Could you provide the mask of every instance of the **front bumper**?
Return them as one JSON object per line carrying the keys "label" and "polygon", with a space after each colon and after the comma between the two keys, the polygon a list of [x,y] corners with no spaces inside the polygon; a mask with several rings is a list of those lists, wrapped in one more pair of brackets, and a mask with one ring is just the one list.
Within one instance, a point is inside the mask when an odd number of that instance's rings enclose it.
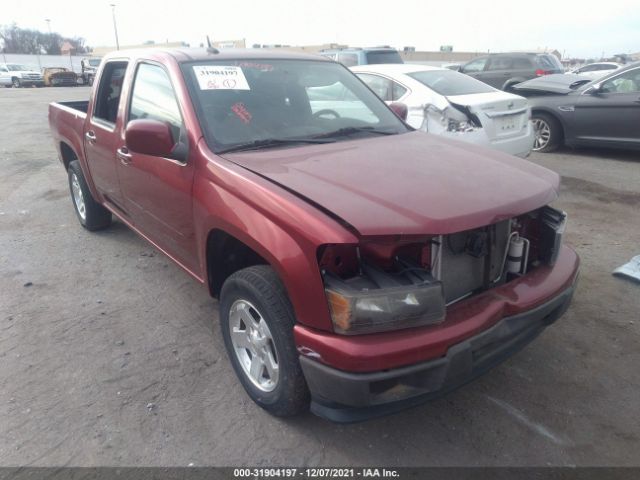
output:
{"label": "front bumper", "polygon": [[433,360],[400,368],[369,373],[352,373],[333,368],[304,356],[299,357],[312,397],[311,411],[317,415],[336,422],[354,422],[388,414],[414,406],[449,392],[469,382],[503,361],[524,347],[564,313],[570,304],[575,286],[571,285],[552,299],[528,311],[504,318],[492,327],[449,348],[444,356]]}
{"label": "front bumper", "polygon": [[44,86],[44,79],[21,79],[21,84],[23,87],[34,86]]}

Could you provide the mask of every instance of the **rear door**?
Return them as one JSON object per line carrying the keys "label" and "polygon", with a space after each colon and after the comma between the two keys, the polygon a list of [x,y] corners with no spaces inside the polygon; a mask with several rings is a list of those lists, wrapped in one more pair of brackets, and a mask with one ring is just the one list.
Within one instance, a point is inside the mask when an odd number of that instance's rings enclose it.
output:
{"label": "rear door", "polygon": [[[194,166],[186,154],[170,158],[147,155],[129,150],[126,144],[124,130],[119,139],[117,155],[120,181],[127,211],[141,231],[189,270],[193,272],[198,272],[192,208],[192,190]],[[169,123],[175,143],[185,147],[180,150],[188,152],[188,142],[182,113],[168,72],[159,64],[144,61],[137,65],[130,94],[126,117],[127,123],[136,119],[151,119]]]}
{"label": "rear door", "polygon": [[640,147],[640,67],[618,74],[602,82],[600,92],[586,91],[580,95],[575,107],[575,137],[580,143],[603,144],[611,143],[621,146]]}
{"label": "rear door", "polygon": [[121,105],[121,91],[128,64],[127,60],[112,60],[105,65],[89,116],[89,122],[85,129],[84,144],[85,156],[87,160],[92,179],[97,189],[105,200],[122,209],[122,195],[118,179],[117,170],[116,150],[119,145],[119,132],[122,120],[122,115],[118,115]]}

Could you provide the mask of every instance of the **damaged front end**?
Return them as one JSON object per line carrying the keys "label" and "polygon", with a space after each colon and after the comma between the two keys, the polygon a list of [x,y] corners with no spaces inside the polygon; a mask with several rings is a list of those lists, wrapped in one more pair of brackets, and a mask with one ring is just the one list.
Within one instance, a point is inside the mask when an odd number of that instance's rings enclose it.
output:
{"label": "damaged front end", "polygon": [[336,333],[347,335],[364,334],[438,324],[445,321],[447,306],[522,276],[541,265],[553,265],[560,250],[566,219],[564,212],[546,206],[501,222],[447,235],[365,237],[356,245],[323,245],[318,252],[318,260],[324,283],[327,300]]}

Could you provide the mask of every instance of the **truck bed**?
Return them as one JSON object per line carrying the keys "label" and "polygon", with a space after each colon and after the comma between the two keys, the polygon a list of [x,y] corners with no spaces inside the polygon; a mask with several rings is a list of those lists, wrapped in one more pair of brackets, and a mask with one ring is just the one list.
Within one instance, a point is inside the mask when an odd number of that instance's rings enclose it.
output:
{"label": "truck bed", "polygon": [[70,109],[77,110],[82,112],[86,114],[88,110],[88,106],[89,102],[88,100],[86,101],[77,101],[59,102],[55,102],[55,104],[64,106],[69,108]]}
{"label": "truck bed", "polygon": [[[62,148],[63,143],[70,147],[73,151],[73,155],[82,162],[84,161],[83,132],[88,109],[89,101],[70,101],[68,102],[54,102],[49,105],[49,122],[52,135],[58,148]],[[61,158],[65,157],[61,153]]]}

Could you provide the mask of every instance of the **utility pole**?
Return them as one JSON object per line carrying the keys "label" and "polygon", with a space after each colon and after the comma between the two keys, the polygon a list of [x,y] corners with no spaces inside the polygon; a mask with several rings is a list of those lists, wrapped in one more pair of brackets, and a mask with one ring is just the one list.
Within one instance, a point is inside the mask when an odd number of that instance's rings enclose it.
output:
{"label": "utility pole", "polygon": [[51,20],[48,18],[45,19],[45,20],[47,23],[48,27],[48,31],[51,36],[51,32],[52,33],[50,24]]}
{"label": "utility pole", "polygon": [[114,29],[116,44],[116,49],[119,50],[119,43],[117,27],[115,14],[115,10],[116,4],[110,4],[110,5],[112,9],[112,16]]}

